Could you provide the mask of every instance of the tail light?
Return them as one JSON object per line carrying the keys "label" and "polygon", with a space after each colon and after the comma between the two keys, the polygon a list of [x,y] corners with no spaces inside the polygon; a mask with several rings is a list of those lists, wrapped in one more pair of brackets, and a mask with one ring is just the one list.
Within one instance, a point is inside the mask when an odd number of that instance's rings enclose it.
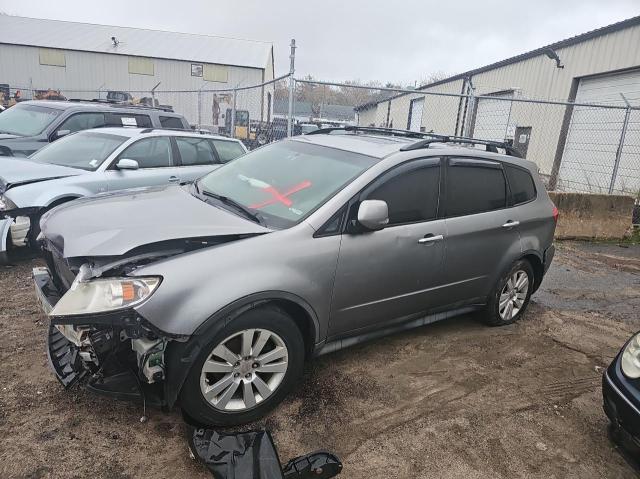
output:
{"label": "tail light", "polygon": [[557,224],[559,213],[559,212],[558,208],[554,205],[553,207],[553,211],[552,213],[554,221]]}

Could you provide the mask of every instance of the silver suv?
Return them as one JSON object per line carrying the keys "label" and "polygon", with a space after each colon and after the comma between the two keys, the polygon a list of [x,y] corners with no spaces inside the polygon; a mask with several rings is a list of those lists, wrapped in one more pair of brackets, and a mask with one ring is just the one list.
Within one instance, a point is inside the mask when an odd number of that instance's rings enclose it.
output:
{"label": "silver suv", "polygon": [[[497,153],[499,145],[489,142],[348,127],[283,140],[251,152],[188,185],[163,187],[83,199],[54,208],[41,219],[42,245],[49,267],[34,270],[36,291],[51,320],[49,350],[52,365],[62,383],[68,386],[83,378],[92,389],[105,392],[139,391],[148,401],[171,407],[177,400],[189,417],[203,424],[228,425],[254,420],[279,403],[298,382],[306,359],[377,337],[465,313],[481,311],[489,325],[506,325],[520,319],[551,262],[557,213],[531,161]],[[126,376],[133,368],[138,377]]]}

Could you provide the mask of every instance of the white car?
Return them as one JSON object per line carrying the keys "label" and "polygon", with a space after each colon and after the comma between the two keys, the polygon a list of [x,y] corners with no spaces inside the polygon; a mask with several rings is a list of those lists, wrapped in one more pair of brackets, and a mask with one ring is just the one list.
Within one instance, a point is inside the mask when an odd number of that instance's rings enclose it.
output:
{"label": "white car", "polygon": [[112,191],[130,188],[190,182],[229,161],[244,154],[247,150],[239,140],[218,136],[175,130],[128,128],[102,128],[78,132],[62,138],[46,146],[28,158],[0,157],[0,262],[6,261],[8,247],[19,247],[33,243],[39,232],[39,220],[44,212],[62,203],[79,198]]}

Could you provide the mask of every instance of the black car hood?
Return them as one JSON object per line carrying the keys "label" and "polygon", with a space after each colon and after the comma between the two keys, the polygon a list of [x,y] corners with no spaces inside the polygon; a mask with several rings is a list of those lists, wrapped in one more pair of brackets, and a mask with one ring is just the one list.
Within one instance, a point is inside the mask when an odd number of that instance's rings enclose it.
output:
{"label": "black car hood", "polygon": [[224,209],[204,202],[190,193],[191,186],[163,186],[108,193],[63,204],[44,215],[41,222],[41,233],[67,258],[97,256],[118,256],[140,246],[171,240],[223,236],[249,235],[267,233],[271,230]]}

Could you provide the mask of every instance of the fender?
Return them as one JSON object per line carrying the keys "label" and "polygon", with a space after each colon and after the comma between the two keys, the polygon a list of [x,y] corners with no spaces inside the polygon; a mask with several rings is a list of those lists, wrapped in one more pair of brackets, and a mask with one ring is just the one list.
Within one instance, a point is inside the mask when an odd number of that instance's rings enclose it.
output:
{"label": "fender", "polygon": [[320,342],[319,333],[319,321],[317,315],[309,303],[299,296],[283,291],[265,291],[246,296],[227,305],[209,317],[194,333],[186,342],[173,341],[168,344],[165,354],[166,379],[164,385],[164,397],[166,405],[170,408],[176,403],[180,391],[192,366],[208,339],[216,334],[244,312],[254,308],[260,304],[275,300],[283,300],[290,301],[301,307],[307,312],[313,323],[315,343]]}

